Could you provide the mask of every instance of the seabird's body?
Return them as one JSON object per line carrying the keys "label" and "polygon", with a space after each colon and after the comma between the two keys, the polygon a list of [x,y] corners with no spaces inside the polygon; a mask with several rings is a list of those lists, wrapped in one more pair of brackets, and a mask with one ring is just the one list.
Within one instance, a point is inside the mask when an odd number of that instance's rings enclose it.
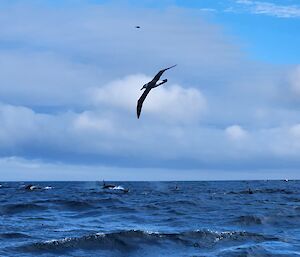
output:
{"label": "seabird's body", "polygon": [[167,79],[163,79],[165,80],[160,80],[155,83],[156,84],[152,83],[152,81],[145,84],[141,89],[141,90],[149,88],[151,89],[159,86],[160,85],[161,85],[167,82]]}
{"label": "seabird's body", "polygon": [[165,71],[172,68],[176,66],[177,65],[174,65],[165,69],[160,70],[151,81],[145,84],[141,89],[141,90],[145,89],[145,90],[139,99],[137,103],[137,118],[141,117],[140,116],[141,111],[143,103],[148,94],[151,90],[152,89],[161,85],[167,82],[167,79],[161,80],[160,82],[160,78]]}

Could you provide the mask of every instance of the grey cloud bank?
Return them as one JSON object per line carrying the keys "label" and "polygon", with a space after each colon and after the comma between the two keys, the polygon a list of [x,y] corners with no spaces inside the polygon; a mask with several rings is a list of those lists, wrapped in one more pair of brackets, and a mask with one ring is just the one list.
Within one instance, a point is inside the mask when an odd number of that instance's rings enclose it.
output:
{"label": "grey cloud bank", "polygon": [[[3,28],[0,38],[0,103],[0,146],[1,166],[0,179],[19,179],[22,171],[28,177],[39,179],[72,179],[72,170],[76,179],[84,173],[88,179],[96,179],[100,174],[113,179],[184,179],[184,173],[187,179],[242,178],[279,178],[279,169],[286,169],[291,177],[299,177],[295,171],[299,164],[300,137],[299,120],[299,67],[276,66],[247,60],[240,46],[217,25],[207,21],[197,12],[173,8],[154,12],[154,10],[118,8],[112,5],[91,5],[61,8],[30,4],[26,6],[10,5],[2,9],[0,19]],[[179,67],[163,75],[170,81],[151,93],[145,103],[141,120],[136,120],[135,107],[141,85],[150,80],[160,68],[176,63]],[[53,175],[40,175],[39,170],[48,170]],[[53,171],[66,169],[65,176],[57,173]],[[136,23],[141,25],[141,30],[135,30]],[[11,175],[5,175],[5,169],[11,170]],[[264,177],[259,174],[261,169],[265,170]],[[157,174],[151,178],[150,172]],[[19,167],[20,162],[27,165]]]}

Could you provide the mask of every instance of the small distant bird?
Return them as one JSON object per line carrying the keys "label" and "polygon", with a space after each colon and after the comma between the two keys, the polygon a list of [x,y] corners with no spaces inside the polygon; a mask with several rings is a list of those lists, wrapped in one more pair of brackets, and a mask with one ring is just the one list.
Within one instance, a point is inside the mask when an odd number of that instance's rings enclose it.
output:
{"label": "small distant bird", "polygon": [[139,29],[141,27],[139,26],[135,26],[135,28]]}
{"label": "small distant bird", "polygon": [[139,119],[140,116],[143,103],[148,94],[151,90],[152,89],[161,85],[167,82],[167,79],[165,79],[161,81],[159,81],[160,78],[165,71],[172,68],[176,66],[177,65],[174,65],[165,69],[160,70],[151,81],[145,84],[141,89],[141,90],[145,89],[145,90],[137,102],[137,118]]}

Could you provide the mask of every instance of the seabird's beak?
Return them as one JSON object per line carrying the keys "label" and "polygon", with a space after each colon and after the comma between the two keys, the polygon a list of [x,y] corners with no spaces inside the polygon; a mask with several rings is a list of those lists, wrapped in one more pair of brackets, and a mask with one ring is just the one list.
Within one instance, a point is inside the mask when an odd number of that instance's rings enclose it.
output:
{"label": "seabird's beak", "polygon": [[139,90],[143,90],[145,88],[143,87]]}

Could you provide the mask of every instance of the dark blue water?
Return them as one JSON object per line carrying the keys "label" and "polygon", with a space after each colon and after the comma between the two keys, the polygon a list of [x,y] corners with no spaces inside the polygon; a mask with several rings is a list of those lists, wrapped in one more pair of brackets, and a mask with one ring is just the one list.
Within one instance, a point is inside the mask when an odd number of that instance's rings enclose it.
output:
{"label": "dark blue water", "polygon": [[[24,189],[24,183],[2,183],[0,190],[0,256],[123,256],[300,256],[300,181],[253,181],[251,182],[122,182],[116,184],[131,189],[127,194],[116,190],[103,190],[100,183],[92,182],[80,182],[32,183],[42,188],[31,191]],[[50,185],[53,189],[43,189]],[[253,191],[249,195],[248,187]]]}

